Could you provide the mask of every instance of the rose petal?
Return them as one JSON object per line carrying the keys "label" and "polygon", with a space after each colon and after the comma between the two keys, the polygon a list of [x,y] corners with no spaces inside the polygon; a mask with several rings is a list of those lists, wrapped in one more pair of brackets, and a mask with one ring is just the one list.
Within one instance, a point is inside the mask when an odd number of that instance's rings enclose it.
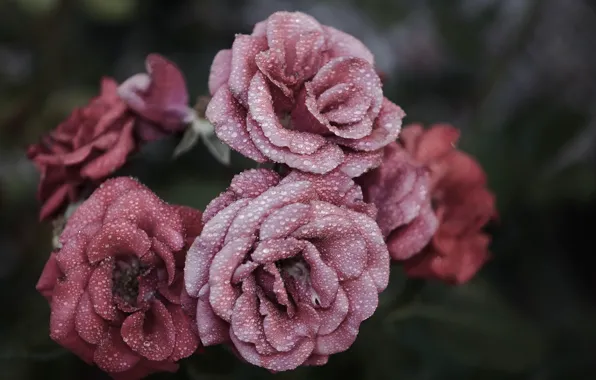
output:
{"label": "rose petal", "polygon": [[308,200],[313,199],[315,195],[312,187],[309,182],[303,181],[276,186],[269,189],[254,199],[243,209],[238,214],[235,218],[228,231],[225,241],[227,243],[235,239],[244,237],[253,236],[257,233],[259,226],[270,212],[291,203],[296,203]]}
{"label": "rose petal", "polygon": [[208,81],[208,85],[209,91],[211,95],[215,94],[219,88],[227,83],[231,73],[232,53],[232,49],[227,49],[225,50],[220,50],[216,55],[211,66],[210,73]]}
{"label": "rose petal", "polygon": [[248,106],[248,89],[252,78],[258,69],[254,58],[258,53],[267,49],[267,43],[266,38],[243,35],[237,35],[232,46],[232,52],[231,69],[228,82],[229,90],[238,101],[244,106]]}
{"label": "rose petal", "polygon": [[254,345],[243,342],[236,337],[232,331],[230,336],[235,348],[236,348],[241,357],[251,364],[263,367],[272,371],[285,371],[294,369],[301,365],[308,358],[312,352],[314,347],[314,342],[311,340],[305,339],[293,350],[287,353],[280,353],[268,355],[262,355],[257,352]]}
{"label": "rose petal", "polygon": [[93,238],[90,242],[86,250],[87,257],[91,263],[95,263],[117,254],[133,254],[140,257],[147,253],[151,247],[151,241],[145,232],[134,224],[126,220],[121,220],[113,222],[108,222],[102,228]]}
{"label": "rose petal", "polygon": [[301,252],[305,246],[305,242],[292,238],[287,238],[283,239],[271,239],[260,242],[251,254],[251,259],[257,263],[264,264],[269,263],[273,263],[279,260],[289,258],[294,256]]}
{"label": "rose petal", "polygon": [[260,195],[271,187],[272,187],[278,184],[280,180],[280,175],[271,170],[265,169],[250,169],[236,175],[232,180],[229,189],[233,191],[240,198],[254,198]]}
{"label": "rose petal", "polygon": [[310,242],[306,242],[303,254],[304,260],[309,264],[310,270],[310,278],[312,286],[317,295],[316,303],[312,306],[319,306],[323,308],[328,308],[335,299],[338,291],[339,285],[338,276],[336,272],[322,260],[319,252],[315,246]]}
{"label": "rose petal", "polygon": [[364,151],[373,151],[381,148],[394,141],[400,133],[401,130],[402,120],[405,116],[404,111],[398,106],[391,102],[387,98],[383,98],[381,107],[378,116],[375,121],[372,132],[368,136],[358,139],[348,139],[339,137],[331,138],[331,140],[341,145],[355,150]]}
{"label": "rose petal", "polygon": [[242,285],[242,293],[235,302],[232,317],[230,323],[230,335],[242,342],[254,344],[257,352],[263,355],[275,354],[275,350],[265,339],[261,317],[259,313],[256,292],[256,286],[253,278],[248,278]]}
{"label": "rose petal", "polygon": [[200,289],[207,283],[209,275],[209,268],[215,254],[220,250],[224,243],[224,239],[228,231],[229,227],[239,211],[249,203],[249,200],[245,199],[236,202],[227,207],[216,215],[206,223],[200,236],[198,237],[190,248],[187,254],[184,274],[186,291],[192,296],[197,297]]}
{"label": "rose petal", "polygon": [[350,35],[334,28],[329,26],[322,26],[328,35],[329,41],[328,43],[331,48],[329,52],[332,57],[352,56],[367,60],[372,66],[374,63],[374,56],[369,50],[361,41]]}
{"label": "rose petal", "polygon": [[437,229],[439,224],[438,220],[429,205],[426,205],[421,208],[419,216],[408,224],[401,227],[390,234],[387,239],[387,246],[392,258],[396,260],[407,260],[420,252],[428,243]]}
{"label": "rose petal", "polygon": [[322,308],[317,310],[321,319],[321,325],[319,331],[319,335],[326,335],[331,333],[336,330],[347,317],[349,310],[349,301],[343,288],[339,287],[336,296],[331,305],[327,308]]}
{"label": "rose petal", "polygon": [[251,81],[248,94],[248,102],[250,115],[270,143],[279,148],[288,148],[291,153],[307,155],[313,154],[324,146],[326,142],[322,136],[314,134],[290,130],[283,127],[280,123],[273,106],[273,101],[265,77],[260,73],[256,73]]}
{"label": "rose petal", "polygon": [[64,339],[75,329],[75,317],[79,303],[89,280],[89,269],[83,266],[79,266],[65,274],[64,278],[58,281],[54,288],[51,304],[50,327],[50,335],[52,339],[60,343]]}
{"label": "rose petal", "polygon": [[[207,346],[219,344],[226,342],[229,338],[229,332],[228,334],[229,325],[215,314],[208,301],[209,297],[209,291],[205,289],[205,295],[199,298],[197,304],[197,309],[196,313],[198,330],[200,339],[203,345]],[[208,284],[204,286],[208,289]]]}
{"label": "rose petal", "polygon": [[343,152],[339,147],[333,144],[327,144],[323,146],[316,152],[308,155],[294,153],[287,149],[277,147],[269,142],[258,123],[249,116],[247,119],[247,129],[252,140],[256,146],[266,157],[275,162],[284,163],[295,169],[313,173],[324,174],[336,168],[341,162],[343,158]]}
{"label": "rose petal", "polygon": [[297,203],[284,206],[272,212],[262,223],[259,232],[261,240],[276,239],[286,237],[296,230],[299,226],[303,224],[309,216],[310,212],[310,206],[304,204]]}
{"label": "rose petal", "polygon": [[105,260],[98,265],[93,271],[89,280],[88,290],[93,306],[95,312],[104,319],[111,321],[116,321],[119,317],[118,312],[114,303],[112,291],[112,282],[113,260]]}
{"label": "rose petal", "polygon": [[176,341],[173,353],[172,354],[171,359],[175,361],[188,357],[195,352],[199,344],[199,340],[197,336],[192,330],[191,325],[195,323],[186,315],[181,307],[176,305],[168,305],[167,307],[172,319],[174,325],[176,329]]}
{"label": "rose petal", "polygon": [[128,316],[122,323],[121,332],[123,340],[131,349],[140,355],[150,360],[157,361],[165,360],[172,355],[176,341],[176,329],[173,323],[172,317],[167,308],[159,300],[155,299],[152,303],[151,307],[147,312],[139,311]]}
{"label": "rose petal", "polygon": [[84,293],[80,300],[76,314],[75,321],[75,328],[80,337],[90,344],[99,344],[107,333],[108,329],[108,325],[100,316],[95,313],[90,297],[88,293]]}
{"label": "rose petal", "polygon": [[125,371],[130,369],[138,363],[141,359],[138,355],[133,352],[123,341],[118,329],[112,326],[97,348],[94,355],[94,362],[103,370],[109,373],[116,373]]}
{"label": "rose petal", "polygon": [[222,86],[214,95],[209,104],[206,110],[206,118],[214,125],[216,134],[219,139],[243,155],[257,162],[265,162],[267,159],[256,146],[252,141],[248,133],[246,123],[246,111],[234,97],[231,92],[226,86]]}
{"label": "rose petal", "polygon": [[368,251],[368,260],[366,270],[375,284],[378,292],[382,291],[388,286],[389,278],[390,259],[387,246],[384,241],[380,230],[376,222],[371,218],[363,214],[349,211],[350,216],[354,222],[354,224],[360,232],[360,234],[366,242],[366,246]]}
{"label": "rose petal", "polygon": [[242,263],[254,242],[254,237],[243,237],[227,243],[222,248],[214,257],[209,270],[210,296],[209,300],[215,314],[229,322],[232,315],[233,306],[238,296],[238,291],[231,283],[233,274],[236,267]]}
{"label": "rose petal", "polygon": [[125,164],[128,155],[135,149],[135,144],[132,133],[134,124],[133,120],[129,120],[123,128],[117,143],[112,148],[102,155],[86,164],[84,166],[81,170],[81,175],[92,180],[98,180],[107,176]]}
{"label": "rose petal", "polygon": [[42,273],[36,285],[36,290],[42,294],[48,301],[51,301],[54,292],[54,288],[59,277],[61,277],[63,274],[58,265],[56,258],[56,253],[52,252],[48,260],[44,266]]}

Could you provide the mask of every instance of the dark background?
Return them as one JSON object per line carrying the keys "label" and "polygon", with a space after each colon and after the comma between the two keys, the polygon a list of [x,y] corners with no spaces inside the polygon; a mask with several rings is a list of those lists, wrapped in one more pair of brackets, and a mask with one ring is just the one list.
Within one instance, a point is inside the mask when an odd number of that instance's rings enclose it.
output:
{"label": "dark background", "polygon": [[[378,67],[386,74],[385,93],[408,112],[407,122],[450,122],[463,130],[460,147],[476,156],[488,172],[490,185],[497,194],[500,222],[494,229],[493,259],[470,284],[454,288],[431,282],[416,296],[403,296],[404,276],[397,266],[377,314],[364,324],[356,344],[347,352],[333,356],[327,366],[273,375],[242,363],[222,348],[208,348],[205,354],[185,361],[177,375],[156,375],[154,379],[332,379],[339,378],[425,380],[591,380],[596,379],[596,277],[594,271],[596,217],[596,2],[587,0],[329,0],[325,1],[257,0],[182,0],[0,0],[0,379],[108,379],[48,339],[49,307],[34,287],[51,247],[51,225],[37,223],[38,206],[34,196],[39,175],[24,156],[24,148],[97,93],[100,76],[109,75],[120,81],[143,70],[144,56],[158,51],[176,62],[185,74],[192,98],[205,94],[209,65],[218,49],[230,47],[235,33],[249,33],[253,24],[277,10],[300,9],[361,39],[375,53]],[[122,172],[134,175],[168,201],[202,208],[226,186],[233,174],[252,165],[234,153],[230,169],[217,164],[201,145],[175,161],[170,158],[179,136],[148,145]]]}

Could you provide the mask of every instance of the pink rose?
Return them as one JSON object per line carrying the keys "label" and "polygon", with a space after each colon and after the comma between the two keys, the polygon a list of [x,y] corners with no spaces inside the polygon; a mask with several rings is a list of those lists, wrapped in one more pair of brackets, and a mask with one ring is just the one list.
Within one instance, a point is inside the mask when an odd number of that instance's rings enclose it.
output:
{"label": "pink rose", "polygon": [[430,242],[421,253],[404,263],[407,274],[411,276],[429,278],[438,278],[449,283],[460,284],[469,281],[489,258],[488,246],[491,237],[482,230],[487,223],[497,217],[494,195],[487,189],[486,175],[478,163],[469,155],[456,149],[455,144],[459,137],[459,132],[453,126],[437,124],[426,130],[419,125],[410,126],[404,129],[401,139],[405,148],[419,165],[429,170],[431,183],[431,197],[439,223],[438,229]]}
{"label": "pink rose", "polygon": [[335,172],[325,177],[295,172],[282,179],[275,172],[262,169],[245,171],[234,178],[229,189],[210,203],[204,214],[204,229],[188,252],[185,270],[186,289],[191,296],[198,297],[197,316],[199,335],[204,346],[228,342],[242,358],[253,364],[274,371],[290,370],[302,365],[323,365],[330,355],[348,349],[356,338],[360,323],[372,315],[378,304],[378,294],[387,286],[389,270],[389,256],[380,231],[373,218],[376,210],[363,202],[360,188],[342,173]]}
{"label": "pink rose", "polygon": [[278,12],[256,25],[251,35],[237,35],[231,50],[221,50],[214,59],[209,80],[209,89],[213,96],[206,113],[207,118],[214,124],[218,137],[240,153],[258,162],[275,161],[306,172],[325,174],[337,168],[354,178],[381,163],[382,148],[398,136],[404,114],[400,108],[383,97],[381,82],[373,66],[373,57],[369,50],[356,38],[330,27],[321,25],[313,18],[302,13]]}
{"label": "pink rose", "polygon": [[122,177],[107,181],[97,190],[72,215],[60,237],[61,248],[52,253],[37,284],[37,288],[51,304],[50,337],[89,363],[94,363],[116,379],[137,380],[155,371],[176,371],[177,361],[192,354],[199,345],[194,318],[196,302],[188,296],[184,288],[182,268],[188,243],[200,232],[200,212],[185,207],[171,206],[162,201],[148,189],[133,179]]}
{"label": "pink rose", "polygon": [[406,260],[419,253],[428,243],[437,229],[438,223],[430,202],[430,180],[428,171],[414,162],[406,151],[398,144],[394,142],[385,147],[384,157],[382,165],[359,179],[362,186],[365,200],[376,205],[378,209],[377,221],[386,240],[391,257],[396,260]]}

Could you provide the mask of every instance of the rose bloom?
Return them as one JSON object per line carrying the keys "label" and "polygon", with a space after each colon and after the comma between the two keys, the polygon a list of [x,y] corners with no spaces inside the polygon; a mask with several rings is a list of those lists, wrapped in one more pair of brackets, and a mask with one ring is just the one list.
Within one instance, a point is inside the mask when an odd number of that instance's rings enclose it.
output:
{"label": "rose bloom", "polygon": [[428,170],[414,161],[404,149],[397,143],[393,142],[385,148],[383,164],[379,167],[361,177],[357,180],[362,186],[365,200],[376,205],[378,209],[377,221],[386,240],[391,257],[395,260],[406,260],[419,253],[428,243],[437,229],[438,221],[431,206],[430,189],[430,178]]}
{"label": "rose bloom", "polygon": [[[183,125],[186,117],[181,114],[182,102],[186,102],[187,97],[183,79],[173,64],[158,55],[152,54],[147,59],[147,64],[150,69],[150,76],[135,76],[123,84],[124,88],[118,89],[117,83],[109,78],[104,78],[101,83],[101,91],[99,96],[91,100],[89,104],[73,111],[71,115],[54,130],[42,138],[41,142],[30,146],[27,153],[29,158],[34,162],[41,174],[38,190],[38,197],[43,205],[40,212],[40,220],[52,218],[64,210],[67,204],[76,202],[81,198],[82,192],[93,188],[112,173],[124,165],[129,155],[137,149],[140,142],[153,139],[175,131]],[[142,82],[139,77],[145,78],[146,92],[133,96],[132,88],[134,83]],[[119,94],[127,94],[128,105]]]}
{"label": "rose bloom", "polygon": [[199,335],[204,346],[228,342],[239,355],[250,363],[274,371],[290,370],[302,365],[321,365],[327,362],[329,355],[348,349],[356,338],[361,322],[370,317],[378,306],[378,295],[388,284],[389,256],[380,231],[374,219],[375,207],[363,203],[360,188],[344,174],[335,172],[325,177],[295,172],[282,179],[275,172],[261,169],[245,171],[234,178],[229,189],[209,204],[203,216],[204,229],[188,252],[185,270],[186,289],[191,296],[198,297],[197,316]]}
{"label": "rose bloom", "polygon": [[256,25],[251,35],[237,35],[231,49],[220,51],[213,61],[208,87],[213,96],[205,115],[214,125],[218,137],[240,153],[259,162],[273,161],[307,172],[325,174],[337,168],[354,178],[381,163],[382,148],[398,136],[404,112],[399,107],[383,97],[381,82],[375,70],[372,53],[356,38],[333,28],[323,25],[304,13],[278,12]]}
{"label": "rose bloom", "polygon": [[193,354],[199,345],[194,318],[196,302],[187,295],[183,282],[183,267],[187,248],[202,228],[200,212],[189,208],[167,205],[148,189],[133,179],[121,177],[105,182],[88,200],[81,204],[68,221],[60,239],[61,247],[52,253],[37,284],[37,288],[51,304],[50,331],[51,338],[89,363],[94,363],[115,378],[129,380],[138,379],[157,371],[175,371],[178,367],[175,361]]}
{"label": "rose bloom", "polygon": [[405,127],[400,136],[401,145],[395,144],[387,148],[385,160],[379,169],[367,177],[368,182],[363,185],[366,200],[374,203],[380,210],[378,222],[386,236],[390,253],[396,260],[404,260],[404,268],[410,277],[437,278],[449,283],[458,284],[465,283],[473,277],[489,257],[488,246],[491,238],[481,230],[488,222],[496,217],[495,201],[494,196],[487,188],[486,175],[477,162],[470,156],[454,147],[460,135],[458,130],[448,125],[437,124],[426,130],[420,124]]}

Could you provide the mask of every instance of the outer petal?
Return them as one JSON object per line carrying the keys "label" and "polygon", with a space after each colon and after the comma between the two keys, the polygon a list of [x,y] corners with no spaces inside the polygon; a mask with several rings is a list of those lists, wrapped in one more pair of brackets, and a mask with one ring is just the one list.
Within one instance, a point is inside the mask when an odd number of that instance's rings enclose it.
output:
{"label": "outer petal", "polygon": [[211,68],[209,77],[208,82],[208,86],[210,94],[214,95],[220,87],[227,83],[231,73],[232,53],[232,49],[226,49],[218,52],[214,58]]}
{"label": "outer petal", "polygon": [[75,319],[80,300],[88,283],[90,270],[82,266],[74,269],[67,273],[64,279],[58,282],[53,290],[52,305],[52,309],[50,319],[50,336],[55,340],[59,342],[68,336],[70,332],[75,329]]}
{"label": "outer petal", "polygon": [[374,56],[364,44],[353,36],[329,26],[323,26],[324,29],[329,37],[329,45],[331,48],[330,53],[332,57],[352,56],[361,58],[367,61],[371,64],[374,64]]}
{"label": "outer petal", "polygon": [[62,273],[60,269],[56,260],[56,253],[52,252],[48,260],[45,265],[40,278],[37,283],[36,288],[48,301],[51,301],[53,295],[54,289],[59,277],[61,277]]}
{"label": "outer petal", "polygon": [[109,373],[116,373],[126,371],[134,367],[141,360],[140,356],[134,353],[123,341],[118,328],[112,327],[96,349],[94,356],[94,362],[103,370]]}
{"label": "outer petal", "polygon": [[232,94],[226,86],[222,86],[215,94],[207,107],[206,114],[207,119],[215,126],[215,131],[219,139],[240,153],[258,162],[266,162],[266,158],[251,140],[247,131],[246,120],[246,111]]}

